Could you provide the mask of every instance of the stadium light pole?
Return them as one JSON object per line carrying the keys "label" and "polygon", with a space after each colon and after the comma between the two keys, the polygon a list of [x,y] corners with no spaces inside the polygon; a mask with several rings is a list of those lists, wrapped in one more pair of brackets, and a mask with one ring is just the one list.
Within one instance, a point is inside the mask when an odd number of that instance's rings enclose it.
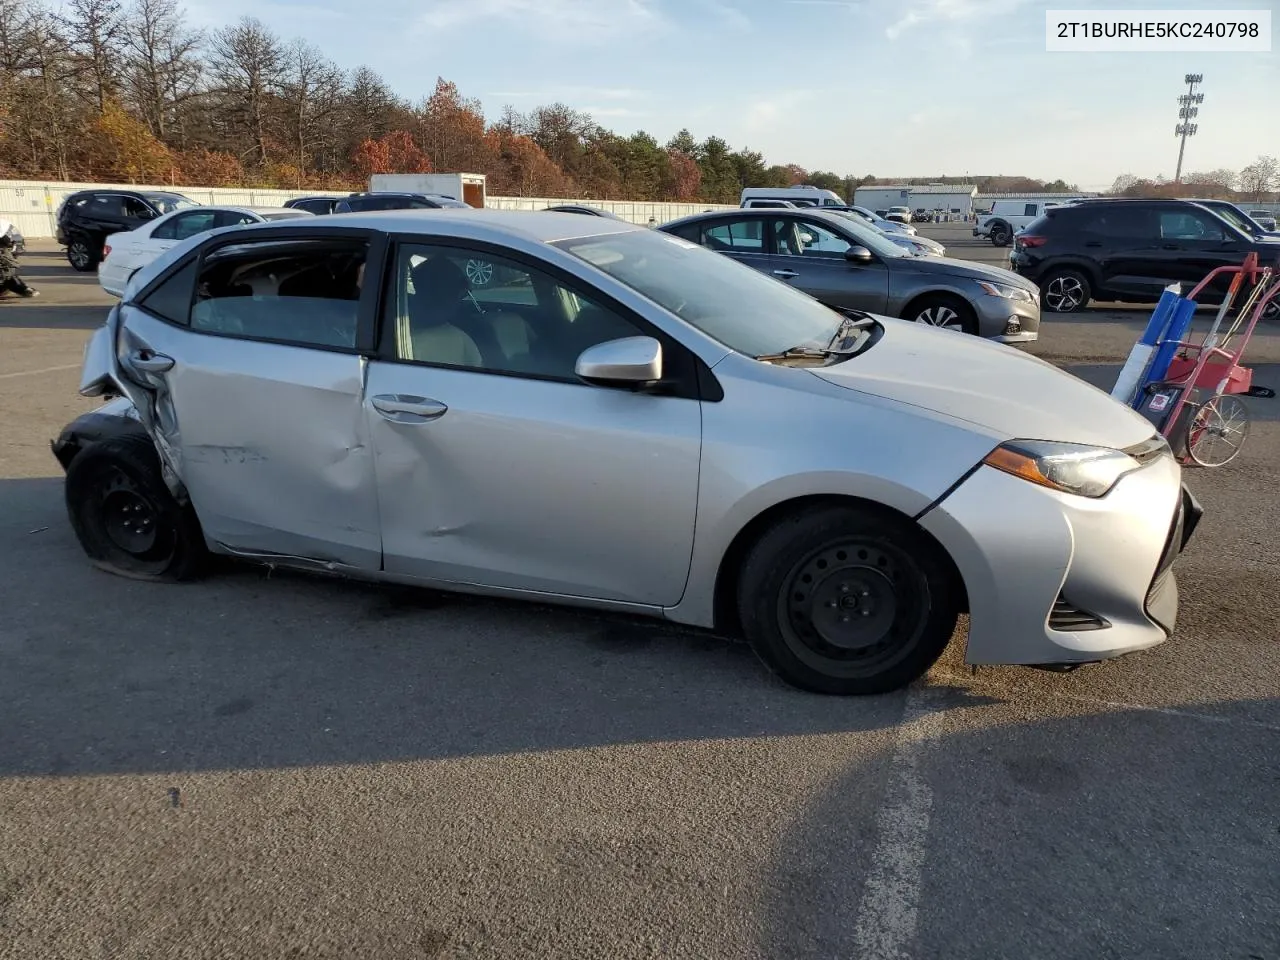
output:
{"label": "stadium light pole", "polygon": [[1188,92],[1178,98],[1179,108],[1179,122],[1175,129],[1175,135],[1180,136],[1180,145],[1174,183],[1180,183],[1186,140],[1197,132],[1198,124],[1191,121],[1198,115],[1198,106],[1203,102],[1204,94],[1195,92],[1195,87],[1203,82],[1203,74],[1189,74],[1185,74],[1184,81],[1188,86]]}

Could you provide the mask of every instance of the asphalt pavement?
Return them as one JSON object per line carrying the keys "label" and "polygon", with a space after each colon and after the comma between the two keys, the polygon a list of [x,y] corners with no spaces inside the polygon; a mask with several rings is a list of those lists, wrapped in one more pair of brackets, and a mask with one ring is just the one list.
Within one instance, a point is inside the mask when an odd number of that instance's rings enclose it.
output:
{"label": "asphalt pavement", "polygon": [[[1184,607],[1177,637],[1151,652],[1063,675],[1013,668],[966,669],[959,637],[925,681],[902,693],[863,699],[820,698],[781,686],[742,645],[626,618],[364,585],[227,564],[199,583],[158,587],[92,570],[71,535],[49,441],[67,420],[96,404],[75,394],[83,345],[111,300],[45,245],[36,244],[25,273],[44,295],[36,301],[0,301],[0,947],[0,958],[609,958],[837,958],[1275,960],[1280,957],[1280,484],[1280,400],[1248,401],[1258,418],[1241,456],[1223,469],[1186,471],[1207,514],[1178,567]],[[1108,388],[1149,311],[1139,308],[1046,318],[1034,351]],[[1255,381],[1280,386],[1280,329],[1264,328],[1255,340]],[[1004,254],[948,225],[926,228],[958,255],[995,262]]]}

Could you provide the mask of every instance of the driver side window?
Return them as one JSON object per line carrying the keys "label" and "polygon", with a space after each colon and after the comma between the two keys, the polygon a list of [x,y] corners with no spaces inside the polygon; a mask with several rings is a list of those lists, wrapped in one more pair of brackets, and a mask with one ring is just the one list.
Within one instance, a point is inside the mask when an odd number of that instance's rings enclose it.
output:
{"label": "driver side window", "polygon": [[574,369],[580,352],[595,344],[640,334],[636,326],[576,288],[572,288],[538,269],[489,253],[442,246],[406,244],[398,252],[393,296],[388,298],[388,308],[396,313],[386,321],[394,330],[394,348],[397,359],[436,365],[470,368],[489,373],[577,381]]}

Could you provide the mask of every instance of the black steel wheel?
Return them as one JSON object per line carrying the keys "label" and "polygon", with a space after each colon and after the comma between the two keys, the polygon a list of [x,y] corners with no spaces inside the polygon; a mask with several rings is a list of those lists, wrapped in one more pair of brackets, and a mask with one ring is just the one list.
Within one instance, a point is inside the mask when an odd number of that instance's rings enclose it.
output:
{"label": "black steel wheel", "polygon": [[1008,224],[1003,222],[998,222],[991,227],[990,236],[993,245],[998,246],[1005,246],[1009,244],[1013,235],[1012,227]]}
{"label": "black steel wheel", "polygon": [[178,504],[164,483],[157,454],[148,436],[126,435],[90,444],[75,455],[67,469],[65,495],[70,521],[83,550],[97,566],[120,575],[147,580],[185,580],[197,574],[206,554],[204,539],[192,509]]}
{"label": "black steel wheel", "polygon": [[100,250],[96,251],[87,239],[77,237],[70,241],[67,248],[67,257],[71,266],[78,272],[89,272],[96,268],[100,259]]}
{"label": "black steel wheel", "polygon": [[856,507],[835,507],[798,514],[780,521],[760,538],[745,562],[739,584],[739,612],[745,633],[761,657],[790,684],[816,692],[832,694],[872,694],[896,689],[919,677],[936,661],[954,632],[958,611],[958,576],[939,547],[910,521],[885,511]]}

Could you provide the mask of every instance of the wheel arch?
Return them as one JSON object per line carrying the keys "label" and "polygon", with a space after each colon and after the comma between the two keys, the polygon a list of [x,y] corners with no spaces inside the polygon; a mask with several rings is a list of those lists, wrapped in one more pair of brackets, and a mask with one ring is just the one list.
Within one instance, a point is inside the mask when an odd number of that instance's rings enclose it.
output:
{"label": "wheel arch", "polygon": [[932,546],[947,565],[957,586],[961,612],[968,613],[968,600],[965,585],[958,566],[943,545],[913,517],[893,507],[865,497],[837,494],[810,494],[783,500],[770,506],[753,516],[735,535],[721,557],[716,573],[713,591],[714,630],[737,637],[741,632],[736,596],[744,562],[750,550],[770,527],[786,516],[828,507],[854,507],[879,513],[911,525]]}
{"label": "wheel arch", "polygon": [[976,325],[979,319],[977,311],[967,297],[956,289],[946,286],[937,286],[913,294],[909,300],[902,307],[898,315],[902,319],[910,319],[910,315],[922,302],[933,298],[942,297],[952,298],[960,302],[968,313],[969,318]]}

